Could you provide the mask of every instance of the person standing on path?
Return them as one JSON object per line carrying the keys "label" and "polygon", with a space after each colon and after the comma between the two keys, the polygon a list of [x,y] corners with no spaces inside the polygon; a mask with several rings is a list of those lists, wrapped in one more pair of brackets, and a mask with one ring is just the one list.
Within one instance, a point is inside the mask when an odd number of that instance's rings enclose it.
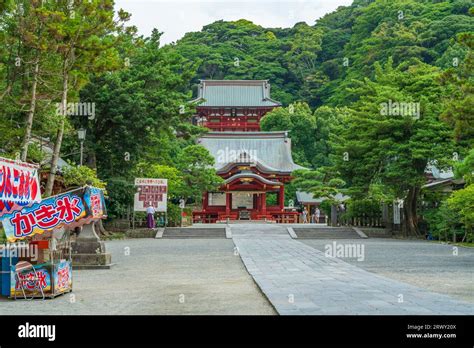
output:
{"label": "person standing on path", "polygon": [[303,210],[302,215],[303,219],[303,223],[308,223],[308,218],[307,220],[308,213],[307,208],[306,210],[306,206]]}
{"label": "person standing on path", "polygon": [[149,229],[153,229],[155,228],[154,213],[156,212],[153,206],[150,204],[147,208],[146,210],[147,214],[147,226]]}
{"label": "person standing on path", "polygon": [[318,223],[319,223],[320,215],[320,210],[317,206],[314,213],[315,217],[315,222]]}

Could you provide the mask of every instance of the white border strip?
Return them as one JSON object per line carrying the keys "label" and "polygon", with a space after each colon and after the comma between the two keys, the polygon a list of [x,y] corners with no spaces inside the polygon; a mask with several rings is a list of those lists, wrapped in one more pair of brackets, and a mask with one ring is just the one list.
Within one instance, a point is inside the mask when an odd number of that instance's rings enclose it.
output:
{"label": "white border strip", "polygon": [[287,227],[287,230],[289,234],[292,237],[290,238],[296,239],[298,238],[293,228],[294,227]]}
{"label": "white border strip", "polygon": [[352,228],[360,237],[365,239],[369,237],[357,227],[353,226],[352,227]]}

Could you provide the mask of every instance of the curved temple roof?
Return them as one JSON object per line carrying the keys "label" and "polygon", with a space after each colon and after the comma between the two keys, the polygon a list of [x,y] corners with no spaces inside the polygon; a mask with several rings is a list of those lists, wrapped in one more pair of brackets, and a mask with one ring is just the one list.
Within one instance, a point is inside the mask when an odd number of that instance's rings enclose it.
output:
{"label": "curved temple roof", "polygon": [[236,174],[232,176],[225,180],[225,184],[230,183],[235,180],[238,179],[243,179],[252,178],[257,180],[265,184],[269,185],[280,186],[284,184],[278,181],[274,181],[266,179],[259,175],[251,172],[249,173],[242,173]]}
{"label": "curved temple roof", "polygon": [[198,102],[203,101],[198,106],[223,107],[273,107],[280,106],[282,104],[270,98],[270,85],[267,80],[201,80],[198,89],[198,97],[191,102]]}
{"label": "curved temple roof", "polygon": [[291,151],[291,139],[287,136],[287,132],[210,132],[199,138],[198,143],[204,146],[208,150],[215,160],[214,168],[218,171],[231,164],[246,163],[254,164],[261,167],[268,172],[288,174],[295,170],[305,168],[293,162]]}

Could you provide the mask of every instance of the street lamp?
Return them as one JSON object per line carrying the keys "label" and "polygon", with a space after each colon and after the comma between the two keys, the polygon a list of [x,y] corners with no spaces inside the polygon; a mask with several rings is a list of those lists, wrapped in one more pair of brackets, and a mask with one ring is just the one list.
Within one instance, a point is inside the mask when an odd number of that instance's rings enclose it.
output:
{"label": "street lamp", "polygon": [[80,164],[82,167],[83,161],[83,146],[86,135],[86,129],[82,128],[77,131],[78,135],[78,139],[80,140]]}

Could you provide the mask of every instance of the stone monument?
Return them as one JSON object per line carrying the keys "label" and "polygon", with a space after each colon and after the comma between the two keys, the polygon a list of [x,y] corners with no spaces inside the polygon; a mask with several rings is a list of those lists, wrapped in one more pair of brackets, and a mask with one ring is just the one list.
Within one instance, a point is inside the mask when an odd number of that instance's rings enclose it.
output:
{"label": "stone monument", "polygon": [[92,223],[83,226],[74,243],[72,241],[72,260],[74,269],[110,269],[112,265],[111,260],[111,254],[106,252],[105,243],[101,241],[95,230],[95,222],[90,222]]}

